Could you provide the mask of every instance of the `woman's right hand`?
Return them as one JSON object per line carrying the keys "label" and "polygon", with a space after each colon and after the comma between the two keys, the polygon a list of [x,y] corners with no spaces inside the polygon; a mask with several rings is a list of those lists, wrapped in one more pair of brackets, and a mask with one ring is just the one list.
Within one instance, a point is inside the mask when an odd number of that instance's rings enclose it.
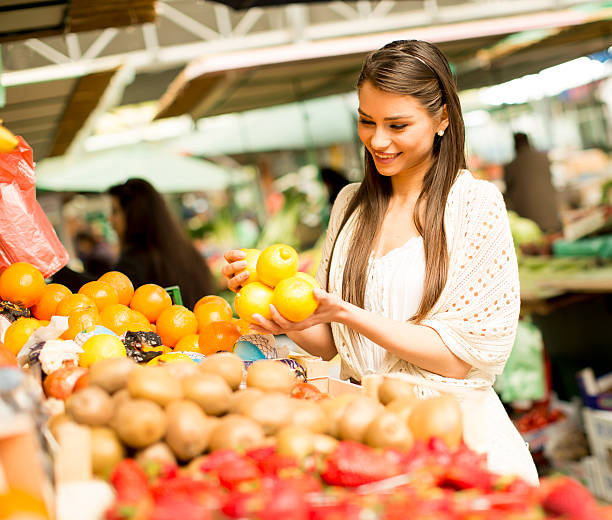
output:
{"label": "woman's right hand", "polygon": [[246,281],[250,275],[248,271],[239,272],[247,268],[247,263],[244,259],[246,258],[246,253],[241,250],[229,250],[224,254],[224,258],[228,263],[222,267],[222,275],[227,279],[228,287],[232,292],[238,292],[242,286],[242,283]]}

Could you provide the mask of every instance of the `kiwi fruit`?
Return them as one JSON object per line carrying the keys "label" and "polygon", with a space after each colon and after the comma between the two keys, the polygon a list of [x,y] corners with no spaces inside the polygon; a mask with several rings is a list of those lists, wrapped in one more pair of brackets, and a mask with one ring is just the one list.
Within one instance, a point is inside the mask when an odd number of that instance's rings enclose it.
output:
{"label": "kiwi fruit", "polygon": [[296,426],[285,426],[276,433],[276,449],[278,454],[295,457],[299,461],[314,451],[314,437],[313,433],[309,431]]}
{"label": "kiwi fruit", "polygon": [[260,397],[253,399],[248,407],[243,411],[244,415],[258,422],[262,427],[266,435],[274,434],[277,430],[291,421],[292,417],[292,399],[286,395],[275,392],[263,393]]}
{"label": "kiwi fruit", "polygon": [[370,423],[385,409],[380,403],[366,396],[358,396],[347,405],[338,423],[338,433],[340,438],[344,440],[351,440],[362,443],[367,429]]}
{"label": "kiwi fruit", "polygon": [[374,448],[396,448],[404,450],[410,449],[413,444],[413,436],[405,421],[399,416],[389,411],[384,411],[377,416],[370,424],[365,433],[364,439],[365,443]]}
{"label": "kiwi fruit", "polygon": [[244,367],[244,363],[242,359],[235,354],[226,352],[216,353],[206,357],[199,365],[200,372],[209,373],[211,372],[224,378],[233,391],[238,389],[243,379]]}
{"label": "kiwi fruit", "polygon": [[326,413],[320,405],[310,400],[296,399],[292,399],[291,406],[293,411],[292,412],[291,424],[298,427],[306,429],[314,433],[323,433],[329,430],[329,421]]}
{"label": "kiwi fruit", "polygon": [[399,398],[403,398],[416,400],[417,398],[414,392],[414,385],[402,379],[385,376],[378,389],[378,399],[383,405],[387,405],[392,401]]}
{"label": "kiwi fruit", "polygon": [[386,405],[385,410],[399,416],[404,423],[408,425],[408,419],[414,408],[419,401],[418,399],[401,397],[396,399],[395,399]]}
{"label": "kiwi fruit", "polygon": [[111,394],[125,387],[130,373],[137,365],[129,358],[108,358],[95,363],[89,368],[89,384],[98,386],[102,388],[107,392]]}
{"label": "kiwi fruit", "polygon": [[408,419],[408,425],[415,439],[422,440],[427,440],[432,437],[437,437],[444,441],[450,449],[456,449],[461,442],[463,429],[461,409],[457,400],[454,396],[448,395],[442,395],[418,401]]}
{"label": "kiwi fruit", "polygon": [[200,371],[198,364],[192,361],[179,361],[177,362],[168,363],[162,366],[171,376],[177,379],[181,380],[186,377],[192,376],[201,372]]}
{"label": "kiwi fruit", "polygon": [[137,399],[147,399],[156,403],[161,406],[165,406],[172,401],[182,398],[182,392],[180,382],[161,366],[144,366],[132,371],[129,375],[127,384],[127,388],[132,398]]}
{"label": "kiwi fruit", "polygon": [[151,401],[143,399],[128,399],[119,405],[113,418],[113,426],[116,432],[123,443],[132,448],[140,449],[148,446],[162,439],[166,432],[167,424],[166,416],[162,408],[157,404]]}
{"label": "kiwi fruit", "polygon": [[169,447],[179,460],[186,461],[191,459],[203,453],[207,446],[210,435],[210,428],[206,416],[200,407],[195,402],[184,400],[177,400],[169,404],[166,409],[167,427],[165,439]]}
{"label": "kiwi fruit", "polygon": [[338,440],[333,437],[329,435],[323,434],[313,434],[313,446],[314,452],[326,455],[330,454],[334,451],[338,444]]}
{"label": "kiwi fruit", "polygon": [[103,479],[108,479],[112,470],[116,464],[125,458],[125,449],[123,445],[113,429],[106,427],[90,427],[90,434],[91,442],[90,446],[92,466],[93,474]]}
{"label": "kiwi fruit", "polygon": [[228,410],[231,413],[241,414],[244,415],[254,402],[264,395],[263,391],[257,388],[244,388],[246,389],[241,389],[233,393],[230,400]]}
{"label": "kiwi fruit", "polygon": [[136,462],[142,467],[146,469],[149,464],[154,463],[164,465],[168,464],[172,465],[176,465],[177,461],[173,453],[167,444],[163,442],[157,442],[137,452],[135,456]]}
{"label": "kiwi fruit", "polygon": [[281,362],[273,360],[261,360],[255,362],[248,368],[247,372],[246,381],[247,387],[253,387],[258,388],[266,392],[279,392],[289,395],[296,382],[295,372],[285,364]]}
{"label": "kiwi fruit", "polygon": [[211,373],[203,373],[198,371],[195,375],[191,375],[186,377],[181,380],[181,384],[184,398],[194,402],[200,406],[206,414],[218,416],[227,412],[229,408],[232,395],[232,390],[224,378],[219,375]]}
{"label": "kiwi fruit", "polygon": [[113,403],[110,396],[101,388],[96,386],[89,386],[78,391],[70,396],[66,402],[66,413],[78,423],[93,426],[104,426],[110,421],[113,415]]}
{"label": "kiwi fruit", "polygon": [[265,436],[263,429],[257,422],[247,417],[231,414],[220,419],[212,432],[209,447],[210,451],[214,451],[222,449],[244,450],[261,445]]}
{"label": "kiwi fruit", "polygon": [[321,401],[319,404],[328,417],[328,428],[327,433],[333,437],[339,437],[338,426],[341,418],[346,408],[350,402],[357,398],[357,396],[353,394],[343,394]]}

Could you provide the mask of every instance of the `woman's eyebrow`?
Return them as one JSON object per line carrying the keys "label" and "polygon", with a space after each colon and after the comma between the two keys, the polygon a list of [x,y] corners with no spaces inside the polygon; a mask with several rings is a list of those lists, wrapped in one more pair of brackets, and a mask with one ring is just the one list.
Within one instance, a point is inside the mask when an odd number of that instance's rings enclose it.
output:
{"label": "woman's eyebrow", "polygon": [[[413,116],[407,115],[396,115],[398,116],[394,116],[386,117],[383,119],[386,121],[391,121],[401,119],[408,119],[412,117]],[[358,107],[358,111],[361,115],[370,119],[374,119],[369,115],[364,112],[359,108]]]}

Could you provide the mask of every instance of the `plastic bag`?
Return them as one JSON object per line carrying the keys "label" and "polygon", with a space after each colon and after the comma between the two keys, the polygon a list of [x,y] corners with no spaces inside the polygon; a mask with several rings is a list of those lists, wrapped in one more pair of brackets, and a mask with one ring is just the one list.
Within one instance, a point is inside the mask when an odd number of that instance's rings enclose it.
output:
{"label": "plastic bag", "polygon": [[530,400],[540,400],[545,397],[546,389],[546,380],[543,351],[544,347],[540,330],[530,320],[519,320],[516,337],[512,351],[503,372],[497,379],[495,383],[495,389],[500,395],[501,400],[508,403],[515,401]]}
{"label": "plastic bag", "polygon": [[19,136],[19,144],[13,152],[0,153],[0,270],[16,262],[27,262],[39,269],[45,278],[50,276],[66,265],[70,256],[59,240],[51,224],[36,199],[34,166],[32,148]]}

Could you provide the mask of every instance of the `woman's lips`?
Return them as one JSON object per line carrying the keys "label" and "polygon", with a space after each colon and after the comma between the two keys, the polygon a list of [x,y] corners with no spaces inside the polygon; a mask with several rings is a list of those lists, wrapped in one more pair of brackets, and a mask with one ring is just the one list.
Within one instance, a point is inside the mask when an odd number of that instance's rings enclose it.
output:
{"label": "woman's lips", "polygon": [[380,153],[372,152],[373,155],[376,162],[383,164],[388,164],[392,162],[392,161],[400,155],[400,153],[392,153],[394,154],[386,153]]}

